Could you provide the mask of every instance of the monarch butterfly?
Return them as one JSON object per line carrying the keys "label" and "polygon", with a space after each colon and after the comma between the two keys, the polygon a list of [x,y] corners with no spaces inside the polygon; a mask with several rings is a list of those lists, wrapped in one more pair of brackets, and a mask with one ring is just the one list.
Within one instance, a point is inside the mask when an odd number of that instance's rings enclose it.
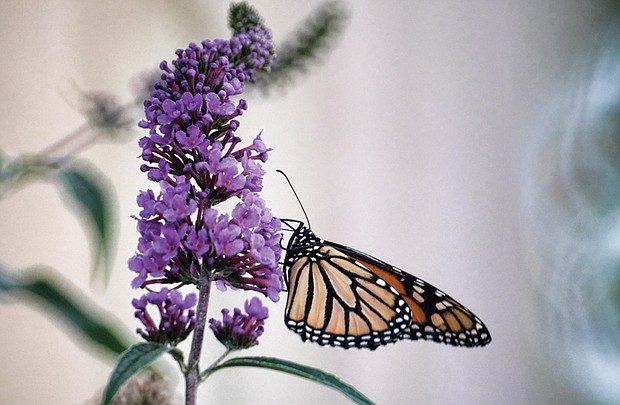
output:
{"label": "monarch butterfly", "polygon": [[473,347],[487,345],[491,340],[490,333],[481,320],[463,305],[430,284],[374,257],[350,247],[318,238],[302,221],[281,218],[282,222],[294,232],[288,242],[284,262],[284,272],[288,295],[285,311],[285,322],[287,327],[301,336],[301,340],[348,349],[352,347],[373,349],[400,340],[429,340],[455,346]]}

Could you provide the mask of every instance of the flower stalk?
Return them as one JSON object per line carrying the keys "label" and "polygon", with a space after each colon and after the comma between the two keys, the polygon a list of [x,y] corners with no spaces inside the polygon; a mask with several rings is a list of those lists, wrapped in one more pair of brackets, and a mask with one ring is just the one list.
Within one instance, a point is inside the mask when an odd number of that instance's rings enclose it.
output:
{"label": "flower stalk", "polygon": [[196,405],[197,391],[201,381],[200,362],[200,355],[201,357],[207,315],[211,288],[211,282],[206,276],[201,279],[201,286],[199,290],[196,317],[196,323],[192,339],[190,351],[188,358],[187,367],[185,374],[186,390],[185,405]]}

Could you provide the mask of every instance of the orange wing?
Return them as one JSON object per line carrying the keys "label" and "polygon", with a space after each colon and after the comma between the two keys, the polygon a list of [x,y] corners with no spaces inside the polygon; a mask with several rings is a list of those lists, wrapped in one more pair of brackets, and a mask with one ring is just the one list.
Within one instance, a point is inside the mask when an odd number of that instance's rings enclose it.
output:
{"label": "orange wing", "polygon": [[457,346],[475,347],[487,345],[491,340],[490,333],[481,320],[465,307],[440,290],[420,279],[367,254],[343,245],[319,239],[300,223],[289,241],[284,265],[288,292],[288,298],[285,313],[285,324],[304,339],[322,344],[346,348],[352,347],[372,349],[402,339],[418,340],[425,339]]}

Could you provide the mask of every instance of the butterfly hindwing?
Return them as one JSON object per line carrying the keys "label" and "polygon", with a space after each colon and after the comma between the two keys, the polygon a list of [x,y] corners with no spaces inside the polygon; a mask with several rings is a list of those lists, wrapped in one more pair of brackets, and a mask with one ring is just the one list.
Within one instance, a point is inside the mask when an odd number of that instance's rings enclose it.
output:
{"label": "butterfly hindwing", "polygon": [[288,327],[300,335],[302,339],[316,342],[320,344],[344,347],[373,348],[403,339],[417,340],[425,339],[457,346],[482,346],[490,342],[491,338],[487,328],[472,312],[440,290],[420,279],[365,253],[346,246],[320,239],[300,223],[288,243],[284,266],[288,291],[288,298],[285,314],[285,320]]}
{"label": "butterfly hindwing", "polygon": [[404,283],[407,288],[410,307],[418,306],[425,315],[425,322],[419,322],[415,319],[400,337],[403,339],[415,340],[420,339],[430,340],[455,346],[473,347],[487,345],[491,340],[490,333],[481,320],[468,309],[457,301],[432,285],[414,276],[404,273]]}
{"label": "butterfly hindwing", "polygon": [[397,290],[401,297],[405,300],[409,307],[412,320],[411,325],[401,334],[401,339],[417,340],[422,339],[445,343],[450,345],[472,347],[485,345],[491,341],[490,333],[480,319],[464,306],[444,292],[423,280],[386,263],[367,254],[345,246],[327,242],[336,246],[347,255],[351,256]]}

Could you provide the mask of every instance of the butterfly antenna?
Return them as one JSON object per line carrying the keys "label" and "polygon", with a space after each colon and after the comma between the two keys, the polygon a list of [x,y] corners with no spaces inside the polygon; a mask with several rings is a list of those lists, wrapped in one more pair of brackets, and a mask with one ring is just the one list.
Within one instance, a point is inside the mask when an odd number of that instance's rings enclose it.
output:
{"label": "butterfly antenna", "polygon": [[296,191],[287,175],[281,170],[280,169],[276,169],[277,172],[283,175],[290,187],[300,206],[305,218],[307,224],[309,229],[312,229],[310,223],[308,216],[304,207]]}

